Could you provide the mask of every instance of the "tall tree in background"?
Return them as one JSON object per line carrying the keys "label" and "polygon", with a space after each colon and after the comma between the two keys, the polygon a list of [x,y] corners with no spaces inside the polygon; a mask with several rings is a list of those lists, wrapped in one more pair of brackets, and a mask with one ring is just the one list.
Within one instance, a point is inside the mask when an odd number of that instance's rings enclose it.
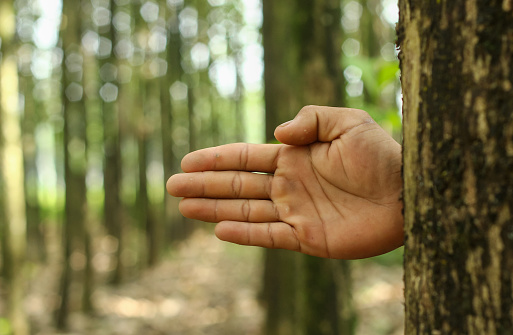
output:
{"label": "tall tree in background", "polygon": [[[75,18],[75,6],[65,1],[63,5],[63,13],[61,27],[61,37],[64,54],[62,66],[62,74],[63,92],[62,99],[64,119],[64,163],[65,193],[65,213],[63,225],[63,269],[61,277],[60,298],[60,306],[57,312],[57,326],[65,329],[70,309],[70,302],[80,299],[75,292],[70,290],[71,284],[74,280],[72,265],[73,261],[72,256],[90,256],[89,247],[89,240],[85,226],[85,221],[87,210],[86,185],[85,177],[87,168],[86,149],[86,112],[84,103],[83,72],[83,64],[84,60],[81,48],[81,41],[82,29],[80,17]],[[90,274],[80,274],[81,288],[90,293],[82,295],[83,303],[90,308],[91,288],[92,281],[88,280]],[[84,270],[83,263],[74,269]]]}
{"label": "tall tree in background", "polygon": [[[263,25],[265,76],[266,136],[268,141],[274,140],[273,132],[277,125],[293,118],[304,105],[310,104],[343,106],[343,78],[340,67],[341,17],[340,1],[324,0],[320,1],[302,0],[276,1],[263,0],[264,21]],[[282,250],[267,250],[264,280],[264,298],[267,309],[267,317],[266,334],[352,334],[354,326],[354,315],[352,310],[350,294],[351,286],[348,263],[343,261],[322,259],[304,255],[298,255]]]}
{"label": "tall tree in background", "polygon": [[[139,14],[145,22],[142,26],[139,33],[147,36],[144,47],[145,59],[141,75],[141,92],[143,96],[143,119],[144,129],[140,134],[144,148],[143,153],[146,166],[144,171],[151,176],[150,164],[158,161],[161,165],[162,155],[162,133],[160,129],[162,122],[161,118],[162,114],[162,99],[160,86],[161,82],[160,78],[167,75],[167,63],[164,52],[167,46],[166,31],[166,1],[158,3],[149,1],[143,4]],[[153,266],[157,264],[162,246],[163,207],[163,203],[148,198],[148,210],[145,228],[146,238],[147,261],[148,265]],[[149,177],[147,181],[148,195],[153,192],[151,188],[151,181]],[[164,193],[163,189],[159,187],[162,197]],[[158,184],[163,184],[163,180]],[[169,97],[169,91],[166,95]]]}
{"label": "tall tree in background", "polygon": [[121,257],[123,246],[123,226],[121,218],[121,201],[120,197],[121,179],[121,156],[119,126],[119,107],[118,100],[119,94],[117,60],[114,53],[114,48],[116,44],[116,33],[112,18],[116,10],[116,1],[110,0],[97,7],[108,13],[108,19],[99,21],[98,31],[100,36],[99,66],[101,107],[103,118],[104,146],[104,186],[105,190],[104,211],[104,222],[108,232],[115,238],[117,242],[115,268],[111,281],[117,284],[121,282],[123,274],[123,263]]}
{"label": "tall tree in background", "polygon": [[4,202],[2,206],[5,212],[3,219],[1,235],[2,236],[3,272],[7,288],[7,311],[15,334],[29,335],[29,327],[23,307],[23,300],[26,282],[26,219],[24,189],[23,150],[19,112],[18,77],[17,59],[15,55],[17,46],[14,5],[13,1],[3,0],[0,4],[0,35],[1,41],[0,84],[0,123],[1,151],[2,193],[8,196],[2,197]]}
{"label": "tall tree in background", "polygon": [[[170,89],[174,83],[179,83],[183,72],[180,62],[181,60],[180,50],[181,46],[181,39],[179,27],[179,12],[182,8],[183,4],[177,4],[166,8],[167,2],[161,4],[162,10],[166,14],[161,14],[166,21],[167,31],[167,46],[165,58],[167,61],[167,75],[160,77],[161,120],[162,122],[161,129],[164,176],[170,176],[179,171],[179,161],[173,151],[173,130],[176,124],[175,115],[176,106],[171,99]],[[177,217],[175,208],[178,206],[178,199],[166,195],[164,202],[164,211],[165,224],[169,226],[170,235],[171,240],[177,240],[184,236],[184,220],[182,216]]]}
{"label": "tall tree in background", "polygon": [[460,0],[456,1],[432,1],[400,0],[399,40],[404,98],[404,142],[405,262],[406,334],[513,334],[513,242],[513,3],[509,1]]}
{"label": "tall tree in background", "polygon": [[[22,43],[18,51],[19,77],[19,85],[20,97],[23,101],[22,110],[22,136],[24,159],[26,215],[27,219],[27,253],[28,259],[35,261],[44,261],[46,257],[44,230],[41,221],[40,207],[38,201],[38,193],[39,187],[38,183],[37,150],[37,145],[35,137],[36,128],[40,120],[42,106],[34,98],[33,93],[35,81],[31,71],[32,62],[31,57],[35,47],[32,41],[34,35],[33,30],[26,29],[20,29],[18,33],[18,37]],[[17,14],[18,20],[25,20],[32,23],[36,18],[32,8],[34,4],[34,0],[16,0],[18,10]]]}
{"label": "tall tree in background", "polygon": [[147,25],[141,14],[143,9],[144,1],[135,1],[131,3],[132,11],[132,19],[134,22],[134,32],[132,36],[136,50],[134,54],[133,62],[135,66],[135,74],[132,88],[134,91],[133,102],[135,107],[133,111],[134,120],[133,129],[137,140],[138,170],[137,213],[137,217],[139,229],[144,232],[144,237],[141,241],[142,249],[144,256],[144,265],[153,265],[152,257],[154,250],[150,243],[151,239],[151,228],[154,224],[151,211],[148,194],[148,190],[147,167],[149,140],[151,136],[151,128],[152,126],[149,122],[148,111],[149,113],[148,102],[151,98],[151,94],[149,78],[145,72],[148,70],[146,57],[148,57],[146,49],[149,36],[149,30]]}

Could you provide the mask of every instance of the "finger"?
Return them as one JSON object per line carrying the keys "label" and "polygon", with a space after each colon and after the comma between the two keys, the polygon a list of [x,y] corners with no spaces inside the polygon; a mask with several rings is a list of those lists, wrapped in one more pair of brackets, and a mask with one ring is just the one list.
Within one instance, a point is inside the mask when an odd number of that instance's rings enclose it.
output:
{"label": "finger", "polygon": [[364,111],[356,109],[319,106],[305,106],[297,115],[294,119],[277,127],[275,131],[275,136],[277,140],[283,143],[293,145],[305,145],[310,144],[316,141],[327,142],[332,141],[353,128],[360,125],[374,123],[373,119]]}
{"label": "finger", "polygon": [[248,222],[224,221],[218,223],[215,229],[215,233],[218,238],[224,241],[230,242],[242,245],[255,246],[277,249],[284,249],[297,251],[301,251],[301,245],[295,234],[293,227],[283,222],[252,223]]}
{"label": "finger", "polygon": [[236,199],[209,199],[185,198],[180,203],[179,208],[181,213],[186,217],[203,221],[212,222],[217,222],[229,220],[234,221],[257,222],[266,222],[279,220],[276,208],[272,201],[268,200]]}
{"label": "finger", "polygon": [[270,199],[272,175],[259,174],[241,171],[206,171],[204,172],[198,172],[172,175],[169,179],[166,186],[168,193],[176,197],[199,198],[219,198],[236,199],[240,198],[247,199]]}
{"label": "finger", "polygon": [[231,170],[273,173],[276,168],[276,159],[279,151],[282,145],[276,144],[255,144],[235,143],[221,146],[203,149],[190,153],[182,159],[181,167],[184,172],[214,171]]}

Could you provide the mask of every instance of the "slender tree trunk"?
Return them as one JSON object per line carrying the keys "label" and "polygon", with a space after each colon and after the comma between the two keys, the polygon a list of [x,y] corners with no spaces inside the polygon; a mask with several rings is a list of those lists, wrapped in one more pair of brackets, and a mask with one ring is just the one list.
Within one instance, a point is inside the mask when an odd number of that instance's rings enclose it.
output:
{"label": "slender tree trunk", "polygon": [[23,92],[24,108],[22,123],[23,144],[25,180],[24,187],[26,203],[28,258],[33,261],[43,262],[46,258],[46,252],[45,237],[43,233],[43,227],[41,223],[38,196],[38,181],[36,159],[37,147],[35,139],[35,131],[38,120],[38,109],[37,104],[32,96],[34,86],[32,76],[21,76],[20,77],[20,92]]}
{"label": "slender tree trunk", "polygon": [[[164,157],[164,169],[166,178],[180,171],[180,167],[176,152],[180,152],[176,141],[173,140],[173,132],[177,129],[179,125],[185,123],[185,117],[179,117],[185,110],[184,105],[171,99],[170,104],[170,110],[166,111],[163,108],[162,125],[162,133],[166,143],[163,143]],[[168,52],[167,56],[168,66],[168,73],[165,80],[169,83],[162,90],[162,97],[166,96],[170,97],[170,89],[174,83],[181,82],[183,75],[183,69],[181,63],[181,50],[183,46],[182,39],[179,28],[179,13],[183,8],[179,5],[169,8],[168,31]],[[184,239],[191,230],[186,218],[173,209],[177,208],[179,200],[177,198],[166,195],[166,217],[171,219],[169,226],[169,235],[172,242]]]}
{"label": "slender tree trunk", "polygon": [[[160,88],[161,124],[162,157],[164,172],[164,177],[167,178],[178,171],[178,161],[173,152],[173,139],[172,137],[174,128],[173,105],[171,101],[170,88],[173,83],[179,79],[180,60],[179,45],[180,38],[178,24],[178,11],[174,8],[168,10],[166,1],[161,1],[160,5],[161,17],[165,20],[166,24],[167,38],[168,42],[166,50],[162,55],[166,61],[167,67],[167,73],[160,78]],[[177,219],[181,221],[176,214],[177,199],[166,194],[164,195],[164,223],[166,228],[176,224],[175,220]],[[171,242],[174,237],[166,235],[165,243]],[[164,230],[169,232],[169,229]]]}
{"label": "slender tree trunk", "polygon": [[[307,104],[343,106],[343,78],[340,67],[340,2],[328,0],[317,1],[305,0],[274,1],[263,0],[264,20],[263,28],[264,42],[266,125],[267,141],[274,140],[273,132],[277,125],[293,118],[300,108]],[[264,280],[264,300],[267,307],[267,323],[265,333],[269,335],[305,334],[352,334],[354,326],[354,313],[351,306],[350,291],[351,286],[348,262],[322,259],[280,250],[267,250]]]}
{"label": "slender tree trunk", "polygon": [[[159,124],[161,112],[160,111],[160,101],[159,78],[152,77],[143,81],[145,98],[143,107],[144,114],[143,119],[146,126],[140,142],[141,156],[139,157],[140,163],[141,190],[145,188],[146,200],[146,219],[145,226],[147,258],[147,262],[148,266],[155,266],[159,259],[160,253],[161,241],[159,232],[162,225],[161,213],[159,204],[154,203],[150,201],[149,192],[152,190],[147,187],[150,186],[147,176],[148,170],[148,164],[151,160],[152,151],[151,148],[161,143],[154,134],[160,133]],[[151,62],[156,56],[152,55],[148,58],[147,62]]]}
{"label": "slender tree trunk", "polygon": [[[61,28],[61,36],[64,55],[62,70],[63,96],[62,94],[64,126],[64,136],[63,141],[64,151],[65,205],[65,215],[63,225],[63,256],[64,264],[61,277],[60,290],[61,299],[59,308],[56,315],[57,327],[64,330],[67,326],[68,317],[74,301],[82,299],[90,299],[90,296],[80,295],[71,291],[70,287],[76,276],[72,267],[72,256],[74,252],[86,257],[89,242],[85,227],[85,219],[87,215],[87,205],[85,175],[87,167],[86,144],[86,113],[83,95],[83,57],[80,46],[82,29],[80,17],[75,18],[76,7],[67,2],[63,2],[63,16]],[[86,287],[81,279],[82,290],[92,291],[90,287]],[[84,270],[76,268],[75,270]]]}
{"label": "slender tree trunk", "polygon": [[[115,267],[113,275],[111,279],[111,283],[118,284],[122,281],[123,275],[123,264],[121,256],[123,248],[123,227],[121,217],[121,201],[120,197],[121,179],[121,155],[119,129],[119,106],[118,102],[119,92],[119,86],[117,78],[117,60],[112,49],[107,56],[103,55],[100,61],[100,77],[101,81],[100,96],[102,100],[102,108],[104,127],[104,187],[105,191],[104,214],[104,220],[107,231],[117,240],[117,246],[115,256]],[[116,45],[116,34],[113,22],[110,20],[109,24],[99,27],[100,35],[112,44],[112,48]],[[115,14],[116,4],[114,0],[110,0],[106,9]]]}
{"label": "slender tree trunk", "polygon": [[485,1],[481,0],[435,1],[400,0],[399,44],[404,96],[404,158],[405,272],[406,334],[513,334],[513,182],[513,2],[506,0]]}
{"label": "slender tree trunk", "polygon": [[[147,59],[146,45],[143,39],[134,38],[135,44],[138,49],[138,64],[136,73],[136,77],[133,81],[133,85],[136,90],[134,98],[134,117],[136,121],[134,126],[137,139],[138,190],[136,204],[138,228],[142,234],[141,239],[142,266],[146,267],[151,264],[152,251],[150,248],[148,235],[149,229],[152,225],[151,220],[150,207],[148,193],[147,169],[150,128],[149,119],[146,114],[148,106],[148,79],[144,72],[145,62]],[[148,36],[149,32],[148,27],[140,15],[140,11],[143,1],[136,1],[132,3],[132,11],[134,16],[135,32],[134,37],[141,36]]]}
{"label": "slender tree trunk", "polygon": [[198,149],[197,140],[196,121],[195,117],[196,93],[197,87],[195,79],[193,75],[187,75],[188,79],[187,86],[188,86],[187,95],[188,118],[189,128],[189,150],[190,152],[194,151]]}
{"label": "slender tree trunk", "polygon": [[18,77],[17,60],[15,54],[16,49],[15,30],[15,13],[12,1],[2,0],[0,4],[0,13],[2,13],[3,20],[0,26],[1,49],[0,76],[0,113],[1,125],[0,134],[2,147],[0,160],[2,164],[1,168],[3,185],[2,190],[8,196],[4,197],[3,209],[5,210],[5,225],[2,229],[3,271],[6,278],[7,294],[7,313],[13,332],[20,335],[29,335],[29,326],[23,307],[26,279],[26,215],[24,191],[24,179],[22,143],[18,101]]}

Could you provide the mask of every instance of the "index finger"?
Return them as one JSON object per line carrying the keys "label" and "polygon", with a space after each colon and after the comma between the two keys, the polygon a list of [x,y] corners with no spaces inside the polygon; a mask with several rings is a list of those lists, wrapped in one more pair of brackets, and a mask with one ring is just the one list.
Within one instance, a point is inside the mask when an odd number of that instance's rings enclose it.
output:
{"label": "index finger", "polygon": [[276,164],[280,149],[285,146],[282,144],[257,144],[235,143],[198,150],[188,154],[182,159],[181,165],[183,172],[220,171],[232,170],[239,171],[274,173],[276,169]]}

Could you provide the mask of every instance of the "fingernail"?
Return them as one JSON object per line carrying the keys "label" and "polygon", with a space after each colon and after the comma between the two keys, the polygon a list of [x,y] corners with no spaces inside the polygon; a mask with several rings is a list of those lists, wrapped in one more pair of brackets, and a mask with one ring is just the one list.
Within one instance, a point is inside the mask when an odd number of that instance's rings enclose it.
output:
{"label": "fingernail", "polygon": [[279,127],[284,127],[289,125],[293,120],[289,120],[291,121],[288,121],[284,123],[283,122],[280,126],[279,124]]}

